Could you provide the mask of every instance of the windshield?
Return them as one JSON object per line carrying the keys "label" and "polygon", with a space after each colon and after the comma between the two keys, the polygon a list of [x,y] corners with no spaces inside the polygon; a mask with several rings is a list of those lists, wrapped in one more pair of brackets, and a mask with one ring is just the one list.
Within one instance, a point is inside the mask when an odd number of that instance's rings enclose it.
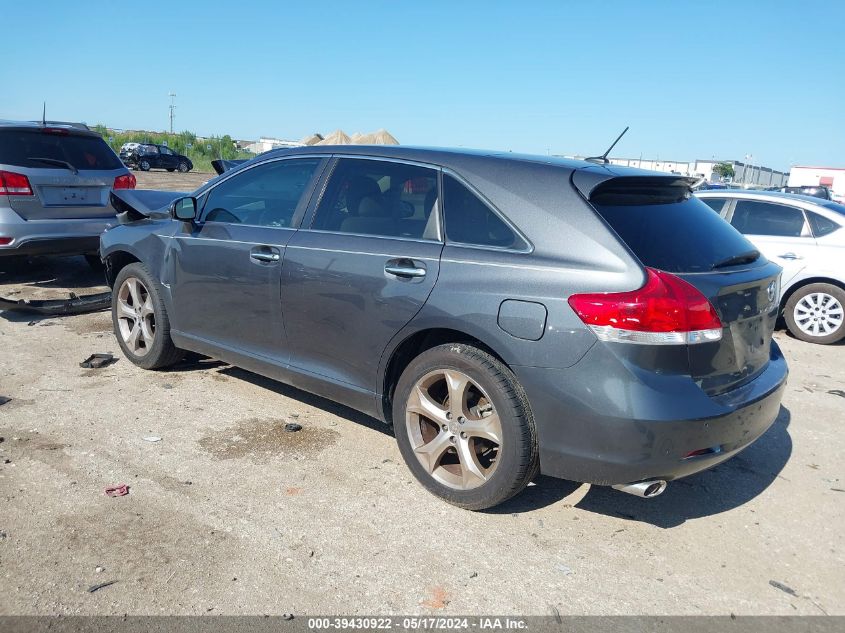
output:
{"label": "windshield", "polygon": [[122,163],[101,137],[95,136],[85,136],[72,134],[52,134],[37,130],[10,130],[0,131],[0,164],[46,169],[67,169],[68,164],[78,170],[112,170],[122,168]]}

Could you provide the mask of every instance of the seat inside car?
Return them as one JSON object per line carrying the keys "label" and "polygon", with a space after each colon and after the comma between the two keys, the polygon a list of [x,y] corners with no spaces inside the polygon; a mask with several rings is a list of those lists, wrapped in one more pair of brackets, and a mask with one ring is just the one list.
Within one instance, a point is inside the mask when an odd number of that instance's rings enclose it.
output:
{"label": "seat inside car", "polygon": [[356,176],[350,180],[346,195],[346,205],[347,215],[341,222],[339,228],[342,232],[381,235],[396,235],[395,219],[385,203],[381,190],[376,182],[371,178],[364,176]]}

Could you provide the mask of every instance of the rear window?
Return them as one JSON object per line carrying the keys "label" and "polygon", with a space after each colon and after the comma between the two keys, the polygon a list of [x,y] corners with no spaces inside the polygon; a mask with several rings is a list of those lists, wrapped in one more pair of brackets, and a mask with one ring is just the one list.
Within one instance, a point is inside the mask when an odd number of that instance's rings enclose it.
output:
{"label": "rear window", "polygon": [[29,168],[54,169],[64,169],[62,166],[32,159],[43,158],[62,161],[69,163],[79,170],[113,170],[122,167],[121,161],[102,138],[94,136],[67,135],[45,133],[39,130],[0,130],[0,164]]}
{"label": "rear window", "polygon": [[687,198],[688,192],[682,188],[668,187],[664,189],[651,188],[647,190],[627,191],[616,188],[597,191],[591,198],[593,205],[644,265],[673,273],[701,272],[713,270],[716,265],[755,250],[754,246],[711,208],[695,197]]}

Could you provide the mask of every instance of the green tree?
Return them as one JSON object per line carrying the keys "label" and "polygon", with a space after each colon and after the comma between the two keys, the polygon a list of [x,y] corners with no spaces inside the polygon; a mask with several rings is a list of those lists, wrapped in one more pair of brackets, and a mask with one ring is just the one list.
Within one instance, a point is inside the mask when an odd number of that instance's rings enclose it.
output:
{"label": "green tree", "polygon": [[713,168],[713,173],[717,174],[722,178],[732,178],[735,174],[735,172],[732,164],[728,162],[720,162],[715,164]]}

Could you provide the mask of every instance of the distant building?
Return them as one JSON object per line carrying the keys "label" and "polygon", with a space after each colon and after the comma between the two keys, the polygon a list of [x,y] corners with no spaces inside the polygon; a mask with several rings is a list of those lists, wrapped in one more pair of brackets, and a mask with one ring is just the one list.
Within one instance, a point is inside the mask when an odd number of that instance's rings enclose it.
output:
{"label": "distant building", "polygon": [[748,164],[739,161],[729,160],[710,160],[682,161],[635,158],[609,158],[610,163],[618,165],[668,173],[675,173],[680,175],[705,178],[709,182],[719,181],[719,176],[713,172],[714,165],[722,162],[731,164],[735,170],[731,183],[737,186],[781,187],[786,185],[789,174],[765,166]]}
{"label": "distant building", "polygon": [[795,166],[791,168],[789,177],[788,186],[825,186],[832,190],[836,199],[842,199],[845,195],[845,168],[801,166]]}
{"label": "distant building", "polygon": [[297,147],[301,147],[303,144],[298,141],[287,140],[268,137],[261,137],[258,141],[245,145],[243,149],[254,154],[258,154],[275,149]]}

